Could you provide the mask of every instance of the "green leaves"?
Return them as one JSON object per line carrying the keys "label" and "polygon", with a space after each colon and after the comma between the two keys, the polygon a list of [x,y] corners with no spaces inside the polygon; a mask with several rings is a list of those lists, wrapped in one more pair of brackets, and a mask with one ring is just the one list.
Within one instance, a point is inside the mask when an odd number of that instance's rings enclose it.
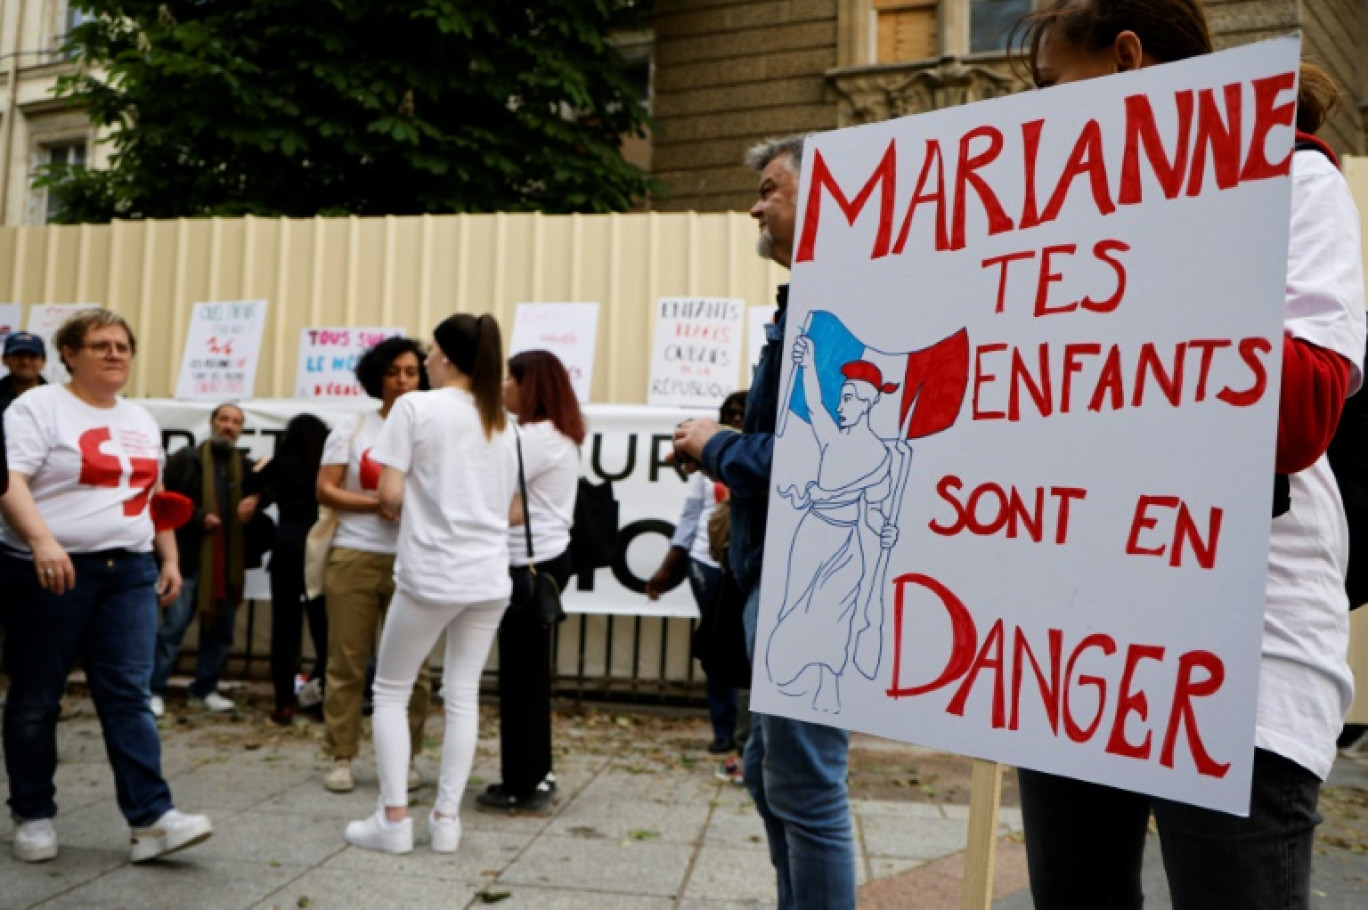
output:
{"label": "green leaves", "polygon": [[364,215],[499,211],[590,212],[622,210],[650,193],[652,182],[620,157],[621,136],[644,133],[650,122],[607,35],[611,26],[643,4],[611,0],[421,0],[399,5],[388,0],[265,0],[228,4],[186,0],[72,0],[97,17],[74,30],[70,46],[83,66],[59,89],[111,137],[113,165],[109,171],[54,170],[44,177],[63,194],[66,221],[243,214],[307,217],[322,212]]}

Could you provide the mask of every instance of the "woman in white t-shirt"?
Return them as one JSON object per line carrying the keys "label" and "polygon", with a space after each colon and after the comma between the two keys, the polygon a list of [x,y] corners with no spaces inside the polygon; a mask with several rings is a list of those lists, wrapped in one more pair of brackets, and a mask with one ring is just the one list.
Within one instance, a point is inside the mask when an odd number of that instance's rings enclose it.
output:
{"label": "woman in white t-shirt", "polygon": [[493,316],[451,316],[437,327],[426,365],[434,390],[404,395],[393,407],[370,457],[383,466],[378,491],[382,510],[401,516],[395,563],[395,591],[382,633],[374,689],[374,730],[381,805],[374,815],[347,825],[346,840],[356,846],[389,853],[408,853],[414,843],[404,778],[411,754],[404,714],[416,677],[439,636],[446,631],[443,683],[446,723],[436,803],[428,818],[431,847],[436,852],[455,852],[461,837],[458,807],[471,770],[478,733],[478,682],[510,593],[507,538],[516,485],[516,458],[501,402],[502,359],[500,330]]}
{"label": "woman in white t-shirt", "polygon": [[[517,421],[527,498],[523,510],[524,521],[508,528],[513,594],[499,631],[499,670],[501,779],[476,797],[476,807],[486,811],[534,814],[549,811],[553,791],[551,731],[551,649],[555,629],[529,610],[533,584],[528,564],[534,564],[563,590],[572,572],[569,547],[579,473],[579,448],[586,435],[585,423],[569,375],[559,359],[546,350],[520,352],[508,361],[509,375],[504,384],[504,404]],[[531,534],[532,552],[528,552],[528,530]]]}
{"label": "woman in white t-shirt", "polygon": [[[1295,101],[1296,150],[1290,158],[1291,198],[1278,426],[1275,466],[1289,488],[1290,507],[1271,522],[1249,816],[1244,817],[1022,768],[1019,780],[1032,893],[1036,907],[1138,907],[1142,904],[1141,863],[1150,814],[1156,819],[1172,901],[1176,907],[1303,908],[1310,904],[1311,860],[1319,789],[1333,762],[1338,731],[1352,698],[1353,684],[1346,658],[1349,616],[1346,592],[1347,532],[1342,503],[1325,454],[1346,398],[1361,386],[1365,339],[1364,280],[1359,243],[1359,219],[1351,194],[1327,147],[1312,136],[1336,101],[1334,84],[1315,67],[1303,65]],[[1203,10],[1197,0],[1062,0],[1025,18],[1029,69],[1041,88],[1210,53],[1213,46]],[[1272,100],[1291,117],[1292,81]],[[1224,238],[1193,237],[1193,244],[1220,243]]]}
{"label": "woman in white t-shirt", "polygon": [[0,501],[0,589],[3,595],[9,689],[4,710],[4,744],[15,827],[12,850],[18,860],[36,863],[56,857],[59,843],[51,820],[55,817],[56,723],[67,676],[79,656],[97,710],[115,781],[120,809],[131,828],[131,860],[138,863],[200,842],[212,834],[208,817],[177,812],[162,771],[160,743],[148,700],[159,609],[175,600],[182,585],[173,530],[155,530],[150,507],[164,459],[159,427],[145,409],[120,397],[137,348],[133,332],[123,318],[106,310],[87,310],[70,317],[53,339],[71,378],[67,384],[50,384],[27,392],[4,413],[10,488]]}
{"label": "woman in white t-shirt", "polygon": [[[336,511],[339,520],[328,558],[324,587],[328,626],[328,654],[323,706],[327,745],[335,758],[323,786],[334,792],[348,792],[355,788],[351,762],[358,752],[366,671],[394,591],[394,562],[399,530],[397,516],[382,509],[378,494],[381,466],[371,455],[394,404],[405,393],[429,388],[420,345],[410,338],[392,337],[379,342],[362,356],[355,369],[358,380],[369,396],[380,399],[381,408],[338,423],[327,437],[317,483],[318,501]],[[409,706],[411,749],[414,756],[421,751],[423,729],[430,702],[431,682],[424,666]],[[420,783],[414,768],[409,767],[410,786]]]}

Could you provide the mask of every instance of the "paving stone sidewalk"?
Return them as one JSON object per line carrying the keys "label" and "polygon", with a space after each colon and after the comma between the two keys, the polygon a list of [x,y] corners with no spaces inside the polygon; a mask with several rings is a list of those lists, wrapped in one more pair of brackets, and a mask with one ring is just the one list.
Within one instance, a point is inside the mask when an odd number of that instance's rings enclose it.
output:
{"label": "paving stone sidewalk", "polygon": [[[136,868],[127,862],[127,830],[117,809],[103,744],[89,701],[77,698],[78,716],[59,725],[58,819],[61,854],[52,863],[20,864],[10,856],[11,821],[0,819],[0,910],[25,907],[262,910],[300,908],[471,908],[493,903],[509,908],[664,910],[712,910],[774,906],[773,877],[761,825],[743,789],[714,778],[715,761],[702,750],[707,728],[701,717],[636,731],[628,708],[598,725],[557,719],[559,798],[550,817],[491,816],[463,806],[464,839],[456,856],[437,856],[423,847],[426,811],[435,795],[429,783],[415,793],[417,849],[404,858],[374,854],[344,845],[344,823],[372,811],[378,794],[368,749],[357,763],[358,790],[348,795],[327,793],[318,781],[328,764],[320,749],[320,725],[302,723],[285,732],[260,722],[260,711],[245,712],[235,721],[189,714],[176,700],[163,726],[164,766],[179,808],[211,814],[215,837],[197,848]],[[957,908],[968,807],[896,800],[857,799],[853,803],[863,907]],[[1003,808],[995,908],[1028,909],[1018,810]],[[487,710],[469,796],[497,777],[497,727]],[[434,714],[420,768],[429,782],[435,777],[442,721]],[[854,749],[907,749],[910,757],[926,752],[857,736]],[[1317,903],[1317,907],[1364,907],[1361,889],[1356,903]],[[624,726],[610,737],[602,723]]]}

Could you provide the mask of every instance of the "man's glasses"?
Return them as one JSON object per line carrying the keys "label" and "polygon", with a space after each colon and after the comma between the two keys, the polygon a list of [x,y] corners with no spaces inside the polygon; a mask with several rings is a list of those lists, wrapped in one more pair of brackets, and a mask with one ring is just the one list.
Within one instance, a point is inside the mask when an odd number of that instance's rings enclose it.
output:
{"label": "man's glasses", "polygon": [[126,342],[96,341],[83,344],[84,348],[101,357],[107,356],[112,353],[122,357],[132,356],[133,350],[132,346]]}

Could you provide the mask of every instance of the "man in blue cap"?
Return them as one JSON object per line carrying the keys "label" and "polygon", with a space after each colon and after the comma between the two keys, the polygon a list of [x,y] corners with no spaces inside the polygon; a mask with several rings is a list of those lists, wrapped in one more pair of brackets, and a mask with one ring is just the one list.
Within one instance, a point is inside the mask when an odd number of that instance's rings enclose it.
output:
{"label": "man in blue cap", "polygon": [[0,416],[20,394],[45,383],[42,372],[46,364],[46,346],[41,336],[28,332],[16,332],[8,335],[4,344],[3,362],[9,373],[0,380]]}

